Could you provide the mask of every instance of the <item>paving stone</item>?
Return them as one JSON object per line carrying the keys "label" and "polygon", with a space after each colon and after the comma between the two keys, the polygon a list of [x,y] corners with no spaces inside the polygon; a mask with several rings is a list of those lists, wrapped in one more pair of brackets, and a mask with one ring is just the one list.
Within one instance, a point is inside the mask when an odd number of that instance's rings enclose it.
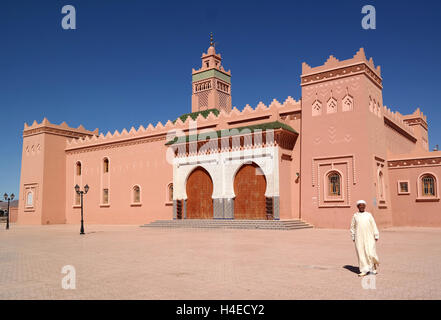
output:
{"label": "paving stone", "polygon": [[[290,231],[268,230],[141,228],[137,226],[86,225],[86,235],[80,236],[78,225],[21,226],[13,224],[9,230],[0,229],[0,299],[240,299],[441,299],[441,257],[441,229],[421,228],[394,228],[382,230],[377,248],[381,264],[375,290],[363,289],[355,271],[357,263],[354,246],[350,238],[349,230],[303,229]],[[66,290],[61,287],[62,274],[61,270],[64,265],[73,265],[76,270],[76,290]]]}

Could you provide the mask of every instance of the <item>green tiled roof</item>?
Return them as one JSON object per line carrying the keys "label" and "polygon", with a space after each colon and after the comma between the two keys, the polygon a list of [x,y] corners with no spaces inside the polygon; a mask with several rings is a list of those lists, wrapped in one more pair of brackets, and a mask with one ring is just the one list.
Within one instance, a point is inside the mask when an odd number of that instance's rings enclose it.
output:
{"label": "green tiled roof", "polygon": [[[274,122],[265,123],[253,125],[244,126],[236,128],[226,129],[216,131],[217,137],[225,137],[240,134],[245,130],[250,130],[252,133],[256,130],[277,129],[284,129],[291,132],[299,134],[298,132],[288,125],[275,120]],[[200,136],[196,134],[191,136],[187,135],[186,138],[186,142],[190,141],[190,137],[192,137],[191,141],[201,140],[205,140],[209,138],[207,133],[207,135],[202,134],[202,138],[198,137]],[[166,145],[172,145],[178,141],[178,137],[175,137],[174,139],[167,142]]]}
{"label": "green tiled roof", "polygon": [[[190,113],[184,114],[179,117],[184,123],[188,117],[191,117],[193,121],[194,120],[199,116],[197,115],[201,114],[205,119],[211,113],[212,113],[216,116],[218,116],[219,112],[219,110],[214,108],[213,109],[209,109],[201,111]],[[177,119],[176,120],[172,122],[175,123]]]}

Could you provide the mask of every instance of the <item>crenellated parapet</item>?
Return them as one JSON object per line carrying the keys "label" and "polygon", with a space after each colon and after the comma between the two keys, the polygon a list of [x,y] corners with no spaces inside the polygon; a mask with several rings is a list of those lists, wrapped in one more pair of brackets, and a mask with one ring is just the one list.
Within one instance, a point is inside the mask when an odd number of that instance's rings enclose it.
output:
{"label": "crenellated parapet", "polygon": [[35,121],[30,125],[25,122],[23,132],[23,137],[29,136],[41,133],[47,133],[64,136],[70,138],[82,138],[94,136],[98,136],[98,128],[93,131],[87,130],[81,125],[76,128],[70,127],[64,122],[58,125],[51,123],[45,117],[40,124]]}
{"label": "crenellated parapet", "polygon": [[235,106],[230,113],[222,110],[217,114],[210,112],[207,114],[200,112],[195,117],[187,116],[184,121],[179,117],[173,121],[169,120],[164,124],[159,121],[156,125],[150,124],[145,127],[141,125],[136,130],[133,126],[128,130],[124,128],[121,132],[117,130],[98,135],[92,135],[79,139],[72,139],[67,141],[66,151],[112,144],[127,144],[148,142],[160,140],[165,140],[167,134],[172,135],[179,131],[186,133],[192,128],[199,130],[206,129],[212,129],[216,130],[243,126],[246,123],[253,123],[265,121],[282,121],[285,114],[300,113],[301,109],[301,102],[289,97],[282,103],[274,99],[271,104],[267,105],[261,102],[254,108],[247,104],[242,110],[238,110]]}
{"label": "crenellated parapet", "polygon": [[412,140],[416,140],[415,135],[414,128],[413,128],[405,121],[405,117],[401,113],[397,111],[393,111],[386,106],[383,106],[383,115],[385,119],[385,123],[386,123],[402,133]]}
{"label": "crenellated parapet", "polygon": [[304,86],[332,79],[337,79],[358,74],[366,74],[370,80],[371,79],[374,84],[381,88],[382,86],[381,70],[380,66],[375,66],[373,58],[367,59],[363,48],[360,48],[358,52],[350,59],[340,61],[332,55],[327,60],[322,66],[312,67],[303,61],[302,66],[301,85]]}
{"label": "crenellated parapet", "polygon": [[423,114],[424,113],[418,108],[411,114],[405,115],[403,115],[403,120],[408,126],[420,125],[426,130],[428,130],[427,116]]}

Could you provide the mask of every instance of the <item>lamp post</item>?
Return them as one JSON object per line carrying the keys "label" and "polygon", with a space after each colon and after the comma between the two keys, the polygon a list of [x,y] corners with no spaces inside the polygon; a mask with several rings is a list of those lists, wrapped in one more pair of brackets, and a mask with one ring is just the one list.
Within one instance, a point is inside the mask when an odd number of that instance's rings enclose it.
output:
{"label": "lamp post", "polygon": [[9,197],[7,193],[5,193],[4,196],[5,201],[8,201],[7,218],[6,226],[6,230],[10,229],[9,228],[9,220],[10,212],[9,214],[10,210],[10,200],[11,202],[14,198],[16,196],[12,193]]}
{"label": "lamp post", "polygon": [[83,213],[83,195],[88,193],[89,187],[87,184],[84,187],[84,191],[80,191],[80,188],[78,184],[74,186],[76,193],[80,195],[81,203],[81,223],[80,234],[85,234],[84,230]]}

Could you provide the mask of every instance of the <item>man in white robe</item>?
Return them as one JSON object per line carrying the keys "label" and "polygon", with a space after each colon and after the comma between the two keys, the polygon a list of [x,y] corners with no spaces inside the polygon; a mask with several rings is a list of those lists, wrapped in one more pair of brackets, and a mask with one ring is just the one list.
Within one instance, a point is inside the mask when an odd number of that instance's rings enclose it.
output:
{"label": "man in white robe", "polygon": [[359,211],[354,214],[351,222],[351,226],[350,230],[352,239],[355,243],[356,251],[358,259],[360,272],[358,276],[364,276],[369,273],[376,274],[379,263],[379,260],[376,251],[376,242],[379,238],[379,233],[374,219],[371,213],[365,211],[366,203],[363,199],[357,202],[357,207]]}

